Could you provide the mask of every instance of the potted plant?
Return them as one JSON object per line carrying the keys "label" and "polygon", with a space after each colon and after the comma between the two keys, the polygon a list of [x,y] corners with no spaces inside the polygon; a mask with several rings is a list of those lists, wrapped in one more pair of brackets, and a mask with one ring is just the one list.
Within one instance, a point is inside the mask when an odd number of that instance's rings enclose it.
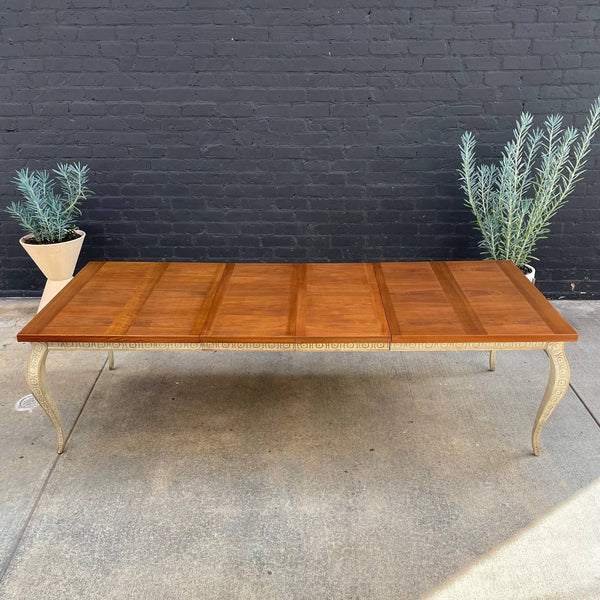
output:
{"label": "potted plant", "polygon": [[538,241],[547,237],[550,220],[564,204],[585,171],[586,158],[590,150],[590,143],[600,124],[600,96],[591,106],[586,123],[582,130],[572,127],[562,128],[562,115],[547,116],[543,128],[533,128],[533,115],[522,113],[514,131],[514,137],[504,148],[499,164],[478,165],[475,156],[476,139],[471,132],[464,133],[460,143],[461,167],[458,172],[467,205],[474,214],[476,227],[483,236],[479,244],[485,257],[492,260],[511,260],[524,272],[530,281],[535,282],[535,270],[530,263],[537,259],[534,255]]}
{"label": "potted plant", "polygon": [[[54,171],[55,179],[45,170],[40,171],[18,170],[14,182],[24,199],[12,204],[5,210],[18,221],[27,234],[20,239],[20,243],[46,277],[47,282],[38,308],[38,312],[71,280],[82,245],[86,233],[77,228],[75,220],[81,213],[79,203],[93,193],[87,186],[88,180],[88,166],[78,164],[58,164]],[[58,181],[60,192],[55,190]]]}

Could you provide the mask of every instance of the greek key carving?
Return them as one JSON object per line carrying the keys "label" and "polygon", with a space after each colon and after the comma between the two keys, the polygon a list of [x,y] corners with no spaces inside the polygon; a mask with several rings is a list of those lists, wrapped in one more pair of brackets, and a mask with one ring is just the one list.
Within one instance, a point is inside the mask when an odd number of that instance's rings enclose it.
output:
{"label": "greek key carving", "polygon": [[549,342],[481,342],[449,343],[396,343],[392,342],[390,346],[390,350],[395,351],[481,351],[504,350],[524,350],[545,349]]}
{"label": "greek key carving", "polygon": [[316,352],[355,352],[378,351],[389,351],[389,343],[385,342],[378,343],[297,343],[297,351]]}
{"label": "greek key carving", "polygon": [[542,429],[545,423],[564,396],[568,389],[570,378],[570,367],[564,351],[564,343],[548,343],[547,352],[550,359],[550,373],[545,393],[537,413],[532,433],[532,441],[533,451],[536,456],[539,455],[539,441]]}
{"label": "greek key carving", "polygon": [[64,448],[64,432],[61,418],[56,404],[48,390],[45,365],[48,352],[48,345],[45,343],[33,342],[31,345],[31,352],[26,371],[26,378],[28,386],[32,394],[50,419],[56,429],[58,441],[57,450],[59,454],[63,452]]}
{"label": "greek key carving", "polygon": [[205,350],[232,351],[295,351],[295,344],[293,343],[206,343],[202,344],[202,349]]}
{"label": "greek key carving", "polygon": [[167,351],[190,350],[203,350],[204,344],[200,343],[158,343],[136,342],[48,342],[48,349],[65,350],[102,350],[111,351],[115,350],[136,351],[158,351],[163,350]]}

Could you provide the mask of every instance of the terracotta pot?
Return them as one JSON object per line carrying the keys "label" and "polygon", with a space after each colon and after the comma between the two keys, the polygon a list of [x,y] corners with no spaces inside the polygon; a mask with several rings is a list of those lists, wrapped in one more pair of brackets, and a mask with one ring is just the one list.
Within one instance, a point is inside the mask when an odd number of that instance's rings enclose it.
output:
{"label": "terracotta pot", "polygon": [[72,278],[85,236],[85,232],[78,230],[79,238],[59,243],[45,244],[33,244],[28,242],[33,236],[29,235],[23,236],[19,241],[22,246],[45,276],[47,280],[39,306],[38,312],[67,285]]}
{"label": "terracotta pot", "polygon": [[524,273],[527,279],[535,285],[535,276],[536,272],[534,267],[528,264],[524,264]]}

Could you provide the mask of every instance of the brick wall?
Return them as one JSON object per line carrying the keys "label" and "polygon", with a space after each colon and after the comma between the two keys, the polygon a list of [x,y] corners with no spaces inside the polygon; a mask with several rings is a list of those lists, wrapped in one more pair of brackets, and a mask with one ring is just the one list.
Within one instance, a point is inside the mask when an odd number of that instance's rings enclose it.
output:
{"label": "brick wall", "polygon": [[[591,101],[600,91],[599,7],[596,0],[531,1],[438,0],[220,0],[3,0],[0,15],[0,207],[16,196],[10,181],[16,168],[51,166],[58,160],[83,161],[91,166],[96,196],[87,202],[81,224],[88,233],[81,262],[91,259],[325,261],[470,258],[478,256],[476,241],[456,183],[457,143],[465,128],[477,131],[483,156],[497,156],[522,108],[539,116],[559,111],[580,125]],[[600,295],[598,175],[600,144],[594,146],[587,177],[553,225],[552,234],[539,250],[541,288],[551,295]],[[0,286],[3,294],[26,294],[39,289],[42,279],[18,244],[19,227],[0,216]]]}

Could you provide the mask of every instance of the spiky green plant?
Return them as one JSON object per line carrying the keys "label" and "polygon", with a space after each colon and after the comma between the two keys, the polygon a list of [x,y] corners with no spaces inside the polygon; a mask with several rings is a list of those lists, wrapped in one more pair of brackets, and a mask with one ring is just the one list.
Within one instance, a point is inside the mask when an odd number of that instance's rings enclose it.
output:
{"label": "spiky green plant", "polygon": [[466,204],[474,214],[476,228],[481,232],[482,238],[479,244],[485,257],[494,260],[510,260],[520,267],[536,259],[534,255],[538,241],[547,237],[550,221],[566,201],[585,171],[591,141],[600,124],[600,96],[591,106],[585,125],[581,131],[572,126],[562,130],[563,117],[559,115],[547,116],[543,128],[533,128],[533,116],[529,113],[522,113],[513,133],[515,137],[504,146],[499,164],[477,165],[475,153],[476,140],[471,132],[464,133],[460,143],[461,167],[458,171],[462,189],[466,197]]}
{"label": "spiky green plant", "polygon": [[[43,244],[64,242],[77,237],[75,219],[82,214],[78,204],[94,193],[87,187],[89,170],[86,165],[76,164],[59,164],[53,171],[55,179],[45,170],[31,172],[27,169],[18,170],[14,181],[24,200],[12,203],[5,210],[19,222],[24,231],[32,235],[35,243]],[[55,191],[57,182],[61,192]]]}

